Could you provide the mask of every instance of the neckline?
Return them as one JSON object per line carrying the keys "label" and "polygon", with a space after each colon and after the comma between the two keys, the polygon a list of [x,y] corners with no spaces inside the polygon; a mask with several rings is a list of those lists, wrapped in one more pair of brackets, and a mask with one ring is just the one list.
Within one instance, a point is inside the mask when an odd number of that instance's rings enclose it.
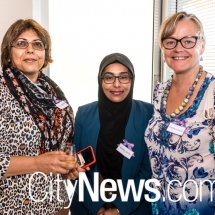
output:
{"label": "neckline", "polygon": [[[189,88],[188,92],[183,100],[179,106],[175,108],[173,112],[168,115],[172,119],[177,117],[177,115],[181,115],[180,114],[186,106],[189,101],[189,100],[192,96],[195,89],[202,75],[203,71],[203,68],[200,64],[199,69],[199,71],[191,86]],[[169,93],[170,90],[172,85],[173,75],[172,75],[167,84],[162,97],[161,99],[163,111],[166,113],[167,101]]]}
{"label": "neckline", "polygon": [[[208,86],[213,79],[215,79],[210,73],[206,72],[207,73],[201,86],[192,104],[190,105],[186,111],[174,118],[171,118],[169,114],[168,116],[164,111],[162,107],[162,102],[160,102],[160,103],[160,107],[159,108],[162,119],[166,122],[172,122],[176,120],[183,120],[190,117],[195,113],[198,108],[204,94]],[[170,78],[166,83],[166,85],[170,83]],[[163,101],[162,100],[162,95],[160,101]]]}

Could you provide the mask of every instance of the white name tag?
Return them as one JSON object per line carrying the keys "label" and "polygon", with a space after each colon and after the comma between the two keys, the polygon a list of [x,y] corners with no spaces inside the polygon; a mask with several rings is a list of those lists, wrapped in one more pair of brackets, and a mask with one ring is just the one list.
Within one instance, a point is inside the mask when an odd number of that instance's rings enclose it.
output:
{"label": "white name tag", "polygon": [[62,101],[56,104],[56,105],[58,108],[63,109],[67,107],[68,105],[66,102]]}
{"label": "white name tag", "polygon": [[134,153],[134,152],[127,148],[127,147],[120,143],[116,150],[119,152],[124,156],[129,159],[131,158],[131,157]]}
{"label": "white name tag", "polygon": [[167,129],[167,131],[172,132],[170,133],[176,134],[180,136],[182,136],[184,132],[186,129],[186,127],[184,127],[171,123],[170,123]]}

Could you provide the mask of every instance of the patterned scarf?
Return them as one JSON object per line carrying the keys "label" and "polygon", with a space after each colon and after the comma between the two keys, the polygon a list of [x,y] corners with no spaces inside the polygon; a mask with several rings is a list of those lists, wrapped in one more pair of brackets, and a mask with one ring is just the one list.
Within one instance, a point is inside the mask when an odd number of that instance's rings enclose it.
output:
{"label": "patterned scarf", "polygon": [[[60,108],[56,106],[59,102],[68,103],[68,102],[64,94],[61,89],[57,86],[55,82],[48,77],[42,73],[39,74],[37,81],[37,83],[33,83],[27,76],[20,71],[13,67],[11,67],[6,70],[2,72],[5,80],[4,84],[8,87],[11,93],[18,101],[21,107],[23,107],[27,114],[31,115],[36,123],[41,133],[41,142],[39,154],[42,154],[46,152],[45,141],[49,141],[51,151],[59,149],[65,132],[67,131],[69,134],[67,140],[71,145],[74,129],[73,124],[74,120],[72,108],[68,104],[68,106],[64,108]],[[68,122],[68,118],[70,126],[66,125]],[[68,132],[68,127],[72,130]]]}

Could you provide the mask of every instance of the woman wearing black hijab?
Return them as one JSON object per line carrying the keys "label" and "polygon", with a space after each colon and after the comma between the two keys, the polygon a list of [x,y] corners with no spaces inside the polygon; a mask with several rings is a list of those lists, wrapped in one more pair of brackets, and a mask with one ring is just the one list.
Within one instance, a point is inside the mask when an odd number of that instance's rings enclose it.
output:
{"label": "woman wearing black hijab", "polygon": [[[94,173],[99,171],[99,181],[101,182],[106,179],[111,179],[117,182],[117,179],[122,181],[123,186],[126,187],[129,179],[133,179],[137,192],[139,188],[139,183],[141,179],[148,180],[151,176],[151,172],[147,149],[144,140],[144,132],[149,120],[152,115],[153,109],[152,105],[144,102],[132,99],[135,74],[133,66],[131,62],[125,55],[118,53],[114,53],[105,57],[100,64],[98,79],[99,88],[98,93],[98,101],[79,107],[76,115],[75,124],[75,130],[74,145],[75,143],[78,151],[90,145],[92,146],[96,154],[96,164],[92,165],[90,170],[87,175],[92,187],[94,182]],[[119,187],[115,192],[109,193],[105,193],[107,199],[110,199],[113,194],[117,195],[116,199],[111,203],[104,202],[100,196],[98,201],[93,201],[85,187],[84,196],[84,203],[79,202],[78,197],[74,195],[71,208],[72,215],[86,215],[91,214],[95,215],[99,214],[108,215],[122,214],[123,215],[135,215],[150,214],[150,203],[144,199],[145,189],[143,189],[141,198],[138,202],[134,201],[133,195],[130,190],[127,202],[121,200]],[[127,147],[130,153],[130,158],[116,148]]]}

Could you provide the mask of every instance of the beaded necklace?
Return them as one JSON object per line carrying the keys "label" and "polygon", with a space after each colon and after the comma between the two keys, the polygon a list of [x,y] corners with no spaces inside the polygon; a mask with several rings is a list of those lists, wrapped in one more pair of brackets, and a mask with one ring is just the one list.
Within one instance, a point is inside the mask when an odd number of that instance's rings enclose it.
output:
{"label": "beaded necklace", "polygon": [[[188,92],[188,93],[183,101],[179,107],[174,110],[175,111],[170,114],[171,119],[172,118],[174,118],[182,111],[189,101],[190,97],[191,97],[196,86],[203,72],[203,68],[201,65],[198,73],[193,83]],[[167,84],[165,91],[164,89],[164,94],[162,98],[162,108],[165,113],[166,111],[167,100],[170,88],[172,84],[173,75],[172,75],[168,83]]]}

